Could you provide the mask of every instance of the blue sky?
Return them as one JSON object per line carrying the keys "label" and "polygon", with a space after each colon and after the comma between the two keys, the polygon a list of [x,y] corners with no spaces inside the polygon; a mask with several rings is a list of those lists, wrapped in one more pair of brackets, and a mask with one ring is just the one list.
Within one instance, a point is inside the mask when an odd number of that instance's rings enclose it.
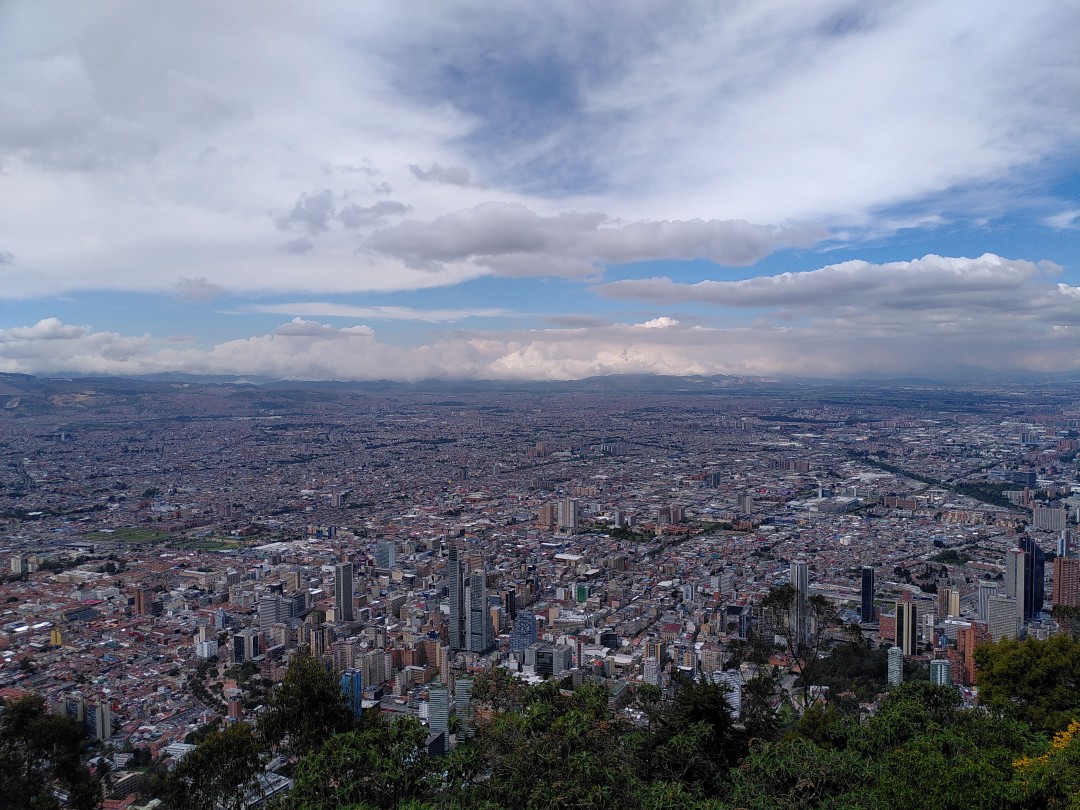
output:
{"label": "blue sky", "polygon": [[0,371],[46,374],[213,373],[309,379],[572,378],[611,373],[734,374],[773,376],[948,375],[959,369],[1067,374],[1080,367],[1080,6],[1055,2],[756,2],[590,3],[373,2],[148,4],[127,0],[78,5],[14,0],[0,12]]}

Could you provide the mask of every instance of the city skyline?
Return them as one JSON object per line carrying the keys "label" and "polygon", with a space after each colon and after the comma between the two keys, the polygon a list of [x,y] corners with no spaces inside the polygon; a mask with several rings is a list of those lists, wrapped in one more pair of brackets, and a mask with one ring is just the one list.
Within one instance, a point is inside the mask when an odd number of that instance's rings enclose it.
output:
{"label": "city skyline", "polygon": [[177,372],[299,379],[569,379],[620,373],[833,377],[1076,372],[1080,367],[1079,185],[1080,11],[1055,2],[862,5],[838,0],[799,9],[775,1],[713,8],[697,3],[604,6],[445,3],[402,9],[387,3],[287,6],[190,4],[172,8],[119,1],[74,9],[51,2],[8,2],[0,15],[0,373],[129,375]]}

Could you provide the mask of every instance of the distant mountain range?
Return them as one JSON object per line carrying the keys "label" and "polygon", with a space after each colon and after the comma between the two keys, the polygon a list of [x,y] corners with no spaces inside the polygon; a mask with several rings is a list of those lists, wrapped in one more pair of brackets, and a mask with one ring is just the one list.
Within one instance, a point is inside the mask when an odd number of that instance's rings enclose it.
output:
{"label": "distant mountain range", "polygon": [[203,418],[302,411],[303,401],[346,402],[355,397],[443,397],[449,403],[454,396],[571,394],[622,395],[717,395],[783,400],[864,403],[885,402],[929,405],[929,400],[954,408],[985,402],[988,395],[995,399],[1022,394],[1054,399],[1076,395],[1079,381],[1075,374],[1067,378],[1030,375],[1026,380],[996,381],[984,376],[958,374],[949,381],[920,378],[886,378],[869,380],[769,379],[763,377],[635,374],[602,376],[563,381],[478,380],[427,380],[410,383],[394,381],[296,381],[244,376],[205,376],[174,374],[143,377],[40,377],[0,372],[0,411],[21,415],[83,411],[121,415],[177,414]]}

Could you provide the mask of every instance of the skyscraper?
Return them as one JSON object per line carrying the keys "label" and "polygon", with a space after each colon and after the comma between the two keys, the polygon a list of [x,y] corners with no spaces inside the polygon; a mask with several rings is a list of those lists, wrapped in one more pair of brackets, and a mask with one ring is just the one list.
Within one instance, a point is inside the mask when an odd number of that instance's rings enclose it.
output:
{"label": "skyscraper", "polygon": [[989,599],[997,593],[997,586],[995,582],[983,580],[979,582],[978,594],[977,617],[979,621],[985,622],[989,620]]}
{"label": "skyscraper", "polygon": [[1080,558],[1072,557],[1056,557],[1053,562],[1053,604],[1058,605],[1076,607],[1080,606]]}
{"label": "skyscraper", "polygon": [[795,636],[797,643],[802,643],[806,640],[808,633],[807,601],[808,597],[808,564],[804,561],[798,560],[790,563],[789,581],[796,591],[794,603],[791,610],[790,623],[792,632]]}
{"label": "skyscraper", "polygon": [[1024,552],[1025,560],[1023,584],[1024,610],[1023,618],[1024,622],[1029,622],[1042,611],[1045,600],[1045,553],[1030,536],[1024,535],[1020,541],[1020,547]]}
{"label": "skyscraper", "polygon": [[394,568],[396,564],[396,548],[393,540],[378,540],[376,551],[376,564],[379,569],[390,570]]}
{"label": "skyscraper", "polygon": [[336,566],[335,571],[335,620],[349,622],[354,621],[353,596],[353,567],[351,563],[344,563]]}
{"label": "skyscraper", "polygon": [[466,649],[466,615],[465,592],[463,574],[465,567],[460,550],[456,543],[452,543],[449,549],[446,575],[450,607],[449,614],[448,642],[451,650],[455,651]]}
{"label": "skyscraper", "polygon": [[467,648],[470,652],[481,653],[486,653],[493,647],[494,631],[487,605],[486,570],[474,570],[467,575],[467,600],[468,604],[467,623]]}
{"label": "skyscraper", "polygon": [[863,566],[861,572],[861,621],[865,623],[874,621],[875,576],[875,572],[873,566]]}
{"label": "skyscraper", "polygon": [[474,737],[473,720],[473,713],[471,703],[471,693],[474,681],[470,678],[456,678],[455,683],[455,713],[459,721],[459,737]]}
{"label": "skyscraper", "polygon": [[895,646],[888,649],[888,684],[891,686],[899,686],[903,680],[903,651],[898,647]]}
{"label": "skyscraper", "polygon": [[444,752],[448,750],[449,734],[449,690],[447,686],[439,684],[429,687],[428,720],[429,729],[431,733],[440,735],[440,741],[436,744],[439,751]]}
{"label": "skyscraper", "polygon": [[902,598],[895,603],[896,627],[896,635],[895,640],[896,646],[900,648],[904,656],[911,656],[917,654],[918,648],[918,613],[916,604],[912,601],[910,592],[904,592]]}
{"label": "skyscraper", "polygon": [[486,572],[482,566],[479,570],[469,570],[469,566],[462,557],[460,549],[455,544],[450,546],[447,568],[447,581],[450,610],[448,638],[451,651],[464,650],[477,653],[487,653],[494,645],[494,630],[487,604]]}
{"label": "skyscraper", "polygon": [[951,669],[951,663],[946,659],[936,659],[930,661],[930,679],[932,684],[943,686],[947,686],[952,684]]}
{"label": "skyscraper", "polygon": [[340,688],[353,712],[354,718],[359,719],[362,713],[363,685],[362,673],[356,669],[347,669],[342,674],[340,680]]}
{"label": "skyscraper", "polygon": [[535,613],[528,610],[522,610],[517,613],[510,635],[509,645],[510,651],[518,651],[523,650],[538,640],[538,631]]}

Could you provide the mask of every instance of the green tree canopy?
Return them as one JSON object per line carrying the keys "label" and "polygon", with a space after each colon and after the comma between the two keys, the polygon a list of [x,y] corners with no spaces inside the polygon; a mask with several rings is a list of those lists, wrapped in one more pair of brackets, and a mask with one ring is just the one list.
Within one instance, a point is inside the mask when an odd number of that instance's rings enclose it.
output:
{"label": "green tree canopy", "polygon": [[388,721],[376,716],[359,730],[337,735],[326,741],[320,750],[307,755],[298,763],[295,786],[285,805],[298,810],[313,810],[328,807],[400,808],[403,803],[421,801],[433,795],[437,782],[434,770],[440,763],[426,756],[427,731],[415,718],[403,717]]}
{"label": "green tree canopy", "polygon": [[166,781],[166,793],[170,810],[245,810],[244,795],[254,786],[256,778],[262,770],[260,741],[251,726],[243,723],[236,723],[221,731],[215,731],[203,739],[196,748],[185,756],[169,775]]}
{"label": "green tree canopy", "polygon": [[300,656],[293,659],[282,682],[271,692],[267,709],[259,721],[259,730],[268,744],[295,759],[317,750],[333,735],[351,730],[354,722],[352,711],[334,673],[327,670],[321,660],[308,656]]}
{"label": "green tree canopy", "polygon": [[1063,729],[1074,719],[1080,716],[1080,640],[1059,634],[1045,640],[1031,639],[1023,641],[1012,639],[977,647],[975,654],[980,702],[1002,715],[1024,721],[1039,731],[1054,732]]}
{"label": "green tree canopy", "polygon": [[100,784],[92,778],[81,760],[85,732],[83,726],[71,718],[46,713],[43,699],[36,695],[27,695],[7,703],[0,702],[0,801],[11,810],[51,810],[62,806],[53,790],[54,785],[68,797],[65,806],[86,810],[97,807],[100,799]]}

